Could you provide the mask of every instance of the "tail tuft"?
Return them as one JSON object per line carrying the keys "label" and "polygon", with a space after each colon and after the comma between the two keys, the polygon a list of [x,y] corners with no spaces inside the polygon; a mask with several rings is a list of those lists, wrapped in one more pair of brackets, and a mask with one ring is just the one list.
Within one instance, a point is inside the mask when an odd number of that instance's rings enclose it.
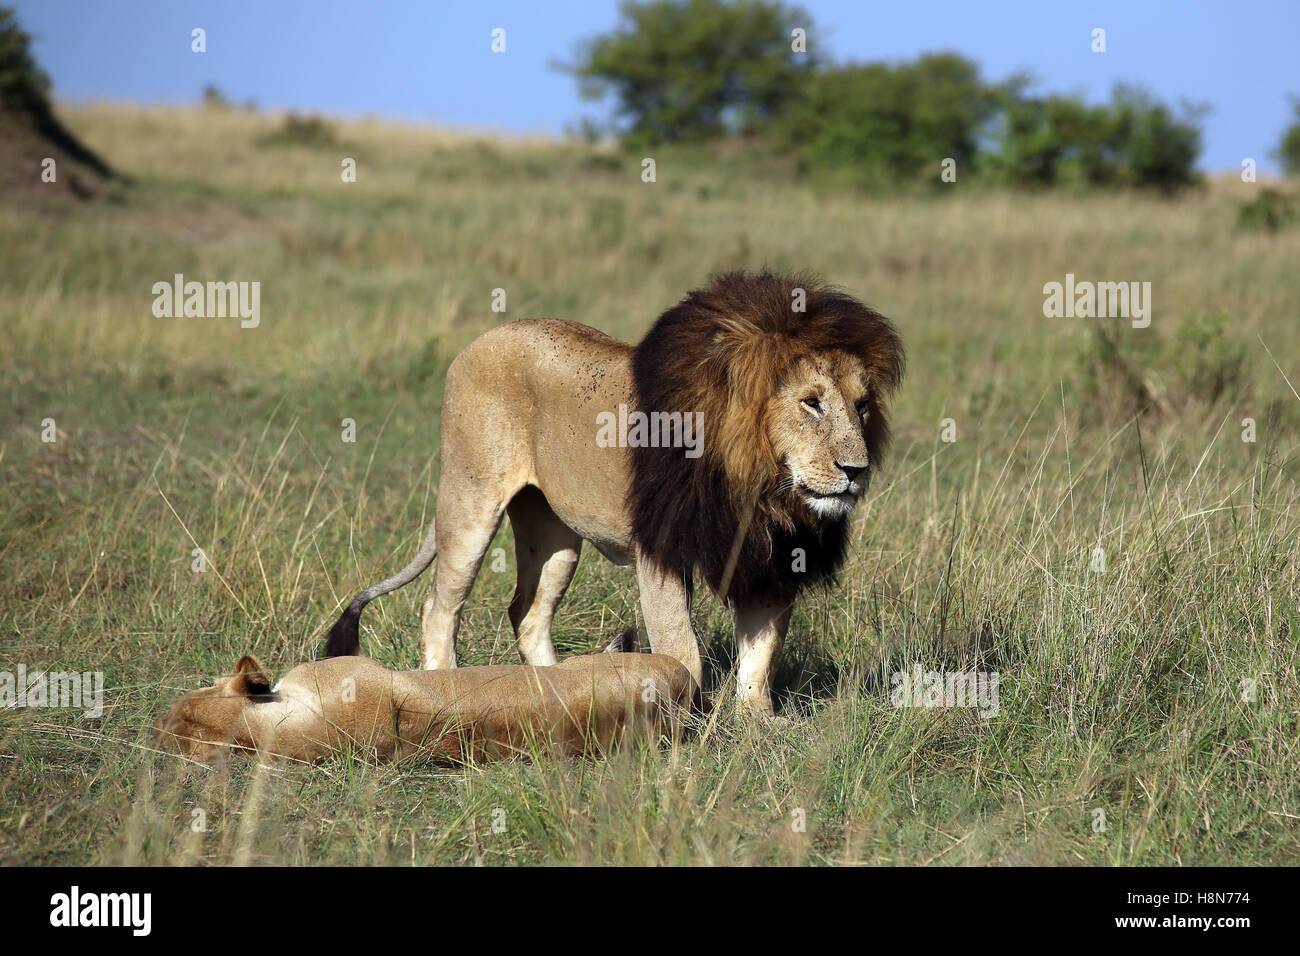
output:
{"label": "tail tuft", "polygon": [[343,613],[330,630],[325,647],[325,657],[351,656],[357,655],[360,649],[359,624],[361,609],[349,606]]}
{"label": "tail tuft", "polygon": [[606,653],[635,653],[639,650],[638,633],[635,626],[628,626],[604,648]]}

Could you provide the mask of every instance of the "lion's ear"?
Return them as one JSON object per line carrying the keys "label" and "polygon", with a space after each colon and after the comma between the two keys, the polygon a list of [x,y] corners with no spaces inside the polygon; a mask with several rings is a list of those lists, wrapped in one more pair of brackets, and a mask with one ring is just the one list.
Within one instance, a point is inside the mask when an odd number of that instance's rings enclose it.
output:
{"label": "lion's ear", "polygon": [[246,695],[261,695],[269,692],[271,683],[263,665],[255,655],[245,655],[237,661],[228,689],[235,694]]}

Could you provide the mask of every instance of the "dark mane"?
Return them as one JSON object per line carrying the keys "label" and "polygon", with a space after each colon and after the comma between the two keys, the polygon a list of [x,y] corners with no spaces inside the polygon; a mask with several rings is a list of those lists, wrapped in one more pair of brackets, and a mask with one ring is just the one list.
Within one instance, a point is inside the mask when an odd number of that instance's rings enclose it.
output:
{"label": "dark mane", "polygon": [[[631,479],[627,501],[636,545],[666,569],[690,582],[695,572],[728,601],[757,597],[788,602],[803,588],[832,580],[845,559],[848,521],[818,519],[782,486],[782,468],[767,438],[768,402],[782,379],[801,357],[828,352],[846,352],[865,365],[871,385],[865,442],[874,468],[890,440],[884,400],[901,380],[904,353],[892,323],[859,301],[809,275],[779,275],[766,270],[759,273],[734,272],[716,276],[707,288],[693,290],[660,317],[633,352],[634,403],[641,412],[703,412],[702,456],[688,459],[681,448],[637,447],[631,449]],[[803,548],[807,569],[792,571],[792,552]],[[796,289],[804,289],[805,311],[794,310]]]}

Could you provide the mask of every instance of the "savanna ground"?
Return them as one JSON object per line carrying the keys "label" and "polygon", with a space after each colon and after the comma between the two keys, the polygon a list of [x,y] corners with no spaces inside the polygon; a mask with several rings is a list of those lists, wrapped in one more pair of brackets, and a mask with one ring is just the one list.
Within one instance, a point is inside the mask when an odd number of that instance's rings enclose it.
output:
{"label": "savanna ground", "polygon": [[[0,666],[104,671],[108,696],[101,720],[62,710],[0,711],[0,863],[828,863],[1235,864],[1300,862],[1300,749],[1297,745],[1300,509],[1296,488],[1300,369],[1300,232],[1240,232],[1235,209],[1254,187],[1226,181],[1174,202],[1134,195],[1009,194],[953,185],[937,195],[872,198],[799,186],[776,161],[659,154],[657,184],[641,183],[639,162],[571,144],[508,142],[368,123],[343,124],[335,141],[275,143],[276,116],[99,106],[63,110],[72,130],[134,180],[87,204],[30,190],[0,206],[0,403]],[[722,711],[679,749],[631,750],[608,760],[514,762],[458,772],[344,756],[317,769],[205,771],[156,750],[148,730],[160,709],[252,650],[277,673],[314,656],[341,600],[407,561],[423,536],[434,502],[440,394],[446,364],[474,335],[509,317],[561,316],[634,340],[665,307],[716,269],[763,266],[815,269],[896,319],[909,350],[909,372],[897,401],[895,450],[856,518],[853,557],[838,588],[806,599],[796,614],[778,682],[788,724],[760,732]],[[555,629],[561,655],[595,650],[638,615],[633,577],[587,549]],[[895,709],[888,677],[912,665],[1000,673],[1000,713],[988,720],[964,709]],[[151,285],[178,272],[191,279],[261,281],[261,327],[241,330],[237,319],[155,319]],[[1043,318],[1043,285],[1070,272],[1082,279],[1151,281],[1154,321]],[[514,585],[508,526],[499,535],[506,571],[485,567],[464,617],[462,663],[516,661],[505,609]],[[415,667],[423,579],[366,612],[363,649],[392,666]],[[709,597],[695,618],[723,695],[732,647],[728,614]],[[358,159],[358,183],[340,182],[341,157]],[[42,419],[57,420],[58,442],[40,441]],[[496,287],[508,292],[506,316],[489,309]],[[193,548],[207,552],[208,572],[191,571]],[[356,443],[341,441],[342,419],[356,420]],[[940,420],[952,418],[957,441],[942,442]]]}

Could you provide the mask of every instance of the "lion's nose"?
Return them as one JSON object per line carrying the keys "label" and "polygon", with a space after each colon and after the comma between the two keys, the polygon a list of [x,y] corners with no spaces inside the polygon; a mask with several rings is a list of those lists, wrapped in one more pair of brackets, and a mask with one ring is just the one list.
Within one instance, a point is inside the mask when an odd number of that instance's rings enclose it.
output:
{"label": "lion's nose", "polygon": [[867,465],[860,465],[842,464],[837,462],[836,467],[843,471],[849,481],[853,481],[859,475],[866,470]]}

